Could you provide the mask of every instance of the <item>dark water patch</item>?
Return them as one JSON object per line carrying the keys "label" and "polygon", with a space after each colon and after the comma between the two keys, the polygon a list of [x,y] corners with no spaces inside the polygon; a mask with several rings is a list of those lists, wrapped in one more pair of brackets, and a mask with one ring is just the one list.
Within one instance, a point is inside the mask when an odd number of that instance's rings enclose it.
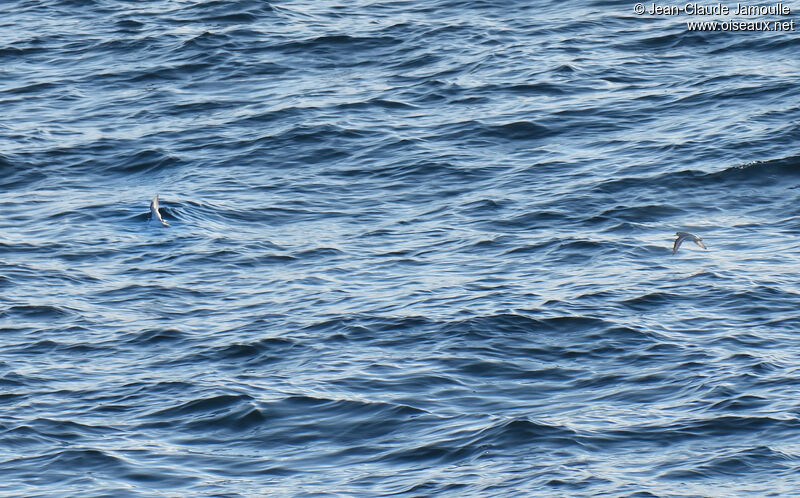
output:
{"label": "dark water patch", "polygon": [[[172,398],[183,393],[191,391],[194,387],[193,383],[189,382],[169,380],[164,380],[160,381],[148,382],[137,381],[124,383],[121,387],[120,392],[124,392],[123,398],[130,396],[155,395],[168,395]],[[117,399],[116,395],[111,399]]]}
{"label": "dark water patch", "polygon": [[738,477],[744,473],[764,471],[774,472],[791,471],[797,468],[797,457],[792,455],[777,451],[765,446],[756,446],[742,450],[725,451],[706,459],[701,463],[669,471],[664,474],[663,478],[681,480],[706,479],[723,476],[732,477]]}
{"label": "dark water patch", "polygon": [[518,455],[525,447],[533,445],[556,446],[562,448],[564,444],[571,445],[577,444],[574,432],[559,427],[523,419],[515,419],[502,421],[477,431],[462,431],[462,435],[443,439],[442,441],[396,452],[385,457],[390,461],[427,463],[440,462],[452,463],[466,461],[488,451],[510,451]]}
{"label": "dark water patch", "polygon": [[35,384],[39,380],[34,378],[28,378],[15,372],[11,371],[3,374],[0,378],[0,385],[7,388],[13,388],[22,387]]}
{"label": "dark water patch", "polygon": [[789,318],[783,318],[772,320],[766,321],[764,325],[771,327],[778,327],[782,328],[785,327],[790,330],[795,328],[800,325],[800,317],[791,317]]}
{"label": "dark water patch", "polygon": [[469,361],[458,358],[442,358],[441,363],[451,369],[459,375],[477,379],[484,378],[493,378],[497,379],[510,378],[518,378],[527,372],[514,365],[500,362],[484,360],[478,361]]}
{"label": "dark water patch", "polygon": [[507,219],[502,219],[494,220],[490,223],[500,229],[527,231],[551,226],[557,223],[568,223],[572,216],[568,213],[550,210],[533,209],[529,212],[522,213]]}
{"label": "dark water patch", "polygon": [[768,348],[772,346],[770,342],[758,336],[749,334],[740,334],[717,338],[713,342],[714,344],[731,348],[734,350],[741,349],[751,349]]}
{"label": "dark water patch", "polygon": [[671,217],[678,216],[684,213],[684,210],[667,204],[655,204],[653,205],[623,206],[616,206],[603,212],[601,216],[608,219],[621,220],[632,222],[646,222],[659,221]]}
{"label": "dark water patch", "polygon": [[608,248],[609,244],[597,241],[585,240],[566,240],[564,241],[560,241],[557,248],[558,251],[573,251],[585,255],[593,253]]}
{"label": "dark water patch", "polygon": [[2,393],[0,396],[0,403],[5,403],[12,404],[20,402],[27,397],[25,394],[17,393]]}
{"label": "dark water patch", "polygon": [[186,339],[187,335],[179,330],[175,329],[151,329],[136,333],[131,335],[127,342],[134,344],[144,344],[142,345],[169,343]]}
{"label": "dark water patch", "polygon": [[345,255],[345,253],[339,249],[327,247],[319,247],[315,248],[306,250],[296,253],[296,257],[301,259],[330,258],[337,257]]}
{"label": "dark water patch", "polygon": [[62,320],[70,318],[74,315],[74,311],[66,307],[43,305],[14,305],[4,310],[0,311],[0,318],[15,318],[31,320]]}
{"label": "dark water patch", "polygon": [[336,149],[345,147],[348,142],[357,142],[374,137],[383,137],[382,133],[377,131],[362,129],[356,129],[327,124],[321,125],[298,125],[276,134],[261,137],[249,142],[247,146],[270,150],[277,149],[300,150],[304,154],[295,160],[311,157],[316,152],[309,153],[302,148],[310,146],[314,150],[324,144]]}
{"label": "dark water patch", "polygon": [[[424,54],[415,55],[409,58],[404,58],[399,62],[394,63],[389,66],[396,71],[411,71],[428,66],[434,65],[441,60],[441,57],[432,53],[422,53]],[[440,76],[443,74],[439,73],[435,76]]]}
{"label": "dark water patch", "polygon": [[[424,181],[425,178],[432,177],[438,178],[447,177],[459,182],[466,182],[475,181],[485,176],[489,172],[481,168],[463,169],[446,158],[440,159],[431,158],[431,159],[414,160],[410,161],[406,160],[396,163],[389,163],[386,167],[376,171],[372,169],[372,176],[396,182],[409,181]],[[368,174],[366,169],[359,170]],[[406,187],[401,182],[400,187]]]}
{"label": "dark water patch", "polygon": [[127,284],[120,287],[112,288],[100,291],[96,293],[96,296],[104,298],[110,298],[135,299],[136,296],[145,295],[163,294],[171,289],[152,284],[145,285],[141,284]]}
{"label": "dark water patch", "polygon": [[653,331],[642,330],[634,328],[622,326],[606,328],[599,329],[595,332],[587,335],[587,341],[592,342],[611,342],[626,346],[631,346],[643,344],[662,343],[667,340],[664,336]]}
{"label": "dark water patch", "polygon": [[15,165],[15,163],[5,155],[0,154],[0,176],[7,178],[25,168],[20,165]]}
{"label": "dark water patch", "polygon": [[[495,90],[504,90],[508,92],[529,95],[562,95],[570,92],[570,87],[566,85],[551,83],[532,83],[530,84],[516,84],[505,87],[501,87]],[[485,89],[490,92],[496,91],[494,90],[496,89],[489,88]]]}
{"label": "dark water patch", "polygon": [[790,50],[797,46],[798,40],[793,37],[774,36],[770,37],[765,37],[749,36],[732,40],[728,44],[715,49],[709,53],[714,54],[725,55],[730,53],[757,52],[763,52],[772,53]]}
{"label": "dark water patch", "polygon": [[727,399],[716,402],[709,407],[710,410],[725,412],[754,411],[769,404],[768,400],[761,397],[744,395],[734,399]]}
{"label": "dark water patch", "polygon": [[88,425],[67,420],[43,419],[32,420],[30,428],[34,431],[47,437],[64,440],[80,440],[91,436],[100,435],[106,435],[115,433],[119,430],[109,426],[99,425]]}
{"label": "dark water patch", "polygon": [[37,82],[35,83],[29,83],[22,86],[3,89],[0,90],[0,94],[6,93],[11,95],[20,94],[34,94],[56,89],[60,86],[53,82]]}
{"label": "dark water patch", "polygon": [[466,252],[473,252],[477,254],[485,254],[487,250],[502,250],[508,247],[515,239],[508,237],[498,237],[498,238],[478,240],[479,241],[469,241],[462,250]]}
{"label": "dark water patch", "polygon": [[[290,107],[276,109],[272,109],[267,111],[250,114],[235,121],[235,123],[247,126],[258,125],[264,125],[272,123],[283,123],[301,118],[309,112],[306,108]],[[258,138],[255,143],[258,144],[265,140],[264,138]]]}
{"label": "dark water patch", "polygon": [[640,310],[651,310],[659,306],[672,306],[676,300],[682,299],[682,296],[676,294],[665,292],[654,292],[621,301],[623,304],[633,309]]}
{"label": "dark water patch", "polygon": [[[29,57],[41,54],[48,51],[45,47],[35,46],[18,47],[12,46],[8,46],[0,48],[0,61],[11,62],[16,60],[20,60],[25,57]],[[11,92],[14,93],[25,93],[25,90],[18,92]]]}
{"label": "dark water patch", "polygon": [[177,116],[182,116],[186,114],[192,114],[224,110],[234,106],[237,103],[206,101],[201,101],[197,102],[183,102],[174,104],[173,106],[169,108],[170,113]]}
{"label": "dark water patch", "polygon": [[108,168],[108,171],[113,173],[117,172],[125,174],[140,173],[146,173],[158,170],[158,171],[179,166],[182,162],[176,157],[172,156],[165,152],[160,150],[143,150]]}
{"label": "dark water patch", "polygon": [[783,420],[772,417],[752,415],[748,416],[728,415],[722,415],[717,417],[689,420],[673,424],[668,428],[668,432],[663,431],[661,427],[657,426],[640,427],[637,431],[625,430],[610,431],[613,435],[627,439],[644,440],[651,438],[663,438],[664,443],[676,443],[680,441],[700,439],[713,436],[725,439],[732,442],[739,439],[760,437],[767,433],[784,434],[792,432],[797,426],[797,420]]}
{"label": "dark water patch", "polygon": [[128,468],[124,461],[100,450],[90,449],[66,449],[40,456],[30,457],[19,457],[0,463],[0,469],[7,471],[12,468],[28,477],[39,475],[39,471],[54,472],[60,475],[70,475],[69,469],[100,469],[104,471],[113,471],[117,472],[124,471]]}
{"label": "dark water patch", "polygon": [[481,450],[468,447],[463,447],[456,444],[448,444],[444,442],[425,445],[411,449],[397,451],[383,457],[387,461],[396,464],[407,464],[419,465],[423,463],[430,464],[451,464],[471,458]]}
{"label": "dark water patch", "polygon": [[43,152],[33,152],[18,155],[24,162],[33,161],[50,165],[50,176],[58,174],[65,174],[89,175],[93,177],[108,178],[120,173],[143,173],[150,172],[162,166],[167,167],[179,164],[178,160],[162,150],[145,148],[134,151],[130,151],[131,143],[121,139],[102,138],[86,144],[78,145],[58,144]]}
{"label": "dark water patch", "polygon": [[210,22],[228,24],[226,23],[235,24],[240,24],[253,23],[258,21],[262,18],[258,14],[248,13],[230,13],[232,14],[210,15],[206,16],[206,17],[175,19],[173,21],[180,24],[190,22]]}
{"label": "dark water patch", "polygon": [[520,121],[501,124],[491,124],[475,121],[469,121],[450,125],[444,128],[445,132],[439,134],[439,138],[448,139],[496,139],[514,141],[538,140],[558,134],[558,130],[528,121]]}
{"label": "dark water patch", "polygon": [[379,392],[389,389],[414,395],[424,389],[428,390],[465,387],[463,383],[450,376],[421,374],[417,375],[395,376],[383,378],[386,373],[397,373],[398,370],[387,365],[371,365],[369,370],[376,373],[379,377],[365,377],[361,376],[345,378],[335,383],[349,389],[363,390],[367,392]]}
{"label": "dark water patch", "polygon": [[0,442],[17,451],[24,451],[29,448],[44,447],[52,443],[52,439],[42,434],[28,425],[24,425],[11,428],[4,426],[0,426]]}
{"label": "dark water patch", "polygon": [[306,56],[330,56],[335,59],[345,54],[345,48],[348,53],[363,51],[369,52],[378,51],[401,42],[397,38],[386,36],[363,36],[341,35],[325,35],[297,41],[287,42],[272,46],[287,54],[302,54]]}
{"label": "dark water patch", "polygon": [[145,52],[153,48],[153,45],[161,43],[161,36],[155,36],[130,37],[98,41],[95,45],[91,47],[91,51],[106,52],[110,54],[115,54],[119,52],[129,51],[134,52],[141,51]]}
{"label": "dark water patch", "polygon": [[538,318],[516,314],[497,314],[499,315],[481,316],[447,323],[442,329],[444,333],[474,338],[497,336],[522,335],[543,331],[564,333],[588,330],[605,326],[606,322],[600,319],[580,316],[569,316]]}
{"label": "dark water patch", "polygon": [[[273,254],[261,255],[253,257],[245,257],[241,254],[235,253],[225,253],[223,250],[218,252],[192,259],[194,262],[199,263],[207,262],[212,263],[219,263],[227,260],[234,266],[241,268],[263,268],[271,265],[276,266],[280,266],[299,261],[300,258],[291,255],[279,254]],[[224,256],[230,256],[226,259]]]}
{"label": "dark water patch", "polygon": [[[196,62],[188,64],[183,64],[176,67],[170,64],[157,66],[153,66],[146,70],[121,71],[114,68],[91,76],[91,82],[101,82],[106,86],[116,88],[127,86],[141,91],[160,92],[165,85],[177,80],[185,79],[194,73],[201,72],[206,69],[211,69],[213,64],[206,62]],[[127,118],[132,119],[152,120],[158,118],[166,109],[156,114],[136,108]],[[202,57],[211,57],[207,53]]]}
{"label": "dark water patch", "polygon": [[[166,213],[173,212],[175,218],[183,220],[187,223],[195,223],[199,224],[212,221],[226,226],[232,222],[242,224],[252,224],[260,226],[273,226],[288,223],[296,223],[313,220],[332,219],[345,216],[344,212],[332,211],[312,206],[297,205],[290,207],[281,204],[261,206],[249,205],[235,205],[213,202],[208,200],[198,201],[185,199],[178,201],[170,201]],[[284,249],[278,246],[271,245],[277,248]]]}
{"label": "dark water patch", "polygon": [[244,366],[265,366],[269,364],[276,363],[295,357],[303,356],[305,349],[292,340],[279,338],[268,338],[249,343],[236,343],[228,345],[220,345],[209,347],[205,351],[194,354],[187,358],[177,360],[184,363],[200,363],[210,361],[218,361],[238,369]]}
{"label": "dark water patch", "polygon": [[[596,217],[589,220],[587,220],[594,223],[599,222],[609,222],[610,226],[602,230],[602,232],[607,233],[636,234],[646,232],[650,230],[645,224],[630,222],[618,222],[609,218],[603,217]],[[617,224],[610,224],[615,223]]]}
{"label": "dark water patch", "polygon": [[336,105],[333,109],[345,111],[348,110],[366,110],[371,112],[375,109],[397,110],[410,110],[419,109],[419,107],[409,103],[399,101],[389,100],[381,98],[373,98],[368,100],[355,102],[350,102]]}
{"label": "dark water patch", "polygon": [[[54,212],[48,215],[45,219],[49,221],[67,223],[77,223],[86,222],[100,217],[99,213],[108,213],[111,208],[107,205],[88,205],[84,206],[79,209],[70,209]],[[86,251],[91,254],[104,254],[103,250]],[[79,255],[73,253],[73,254],[61,256],[66,259]]]}
{"label": "dark water patch", "polygon": [[215,432],[222,431],[232,431],[236,433],[268,423],[270,419],[268,414],[257,408],[250,406],[240,406],[233,409],[221,411],[207,416],[203,416],[193,417],[191,420],[185,421],[180,425],[188,432],[193,433],[211,431]]}
{"label": "dark water patch", "polygon": [[[567,480],[555,478],[546,482],[547,486],[557,490],[570,490],[576,492],[593,487],[600,487],[611,482],[609,480],[593,476],[582,479],[573,479]],[[636,495],[645,496],[649,495],[645,493],[638,494]]]}
{"label": "dark water patch", "polygon": [[460,211],[467,213],[473,212],[482,214],[488,212],[497,211],[511,206],[513,204],[509,201],[500,199],[483,199],[469,202],[460,207]]}
{"label": "dark water patch", "polygon": [[[696,170],[684,170],[662,174],[656,177],[644,178],[629,178],[609,180],[595,187],[595,191],[599,193],[616,194],[656,189],[666,192],[668,189],[680,191],[702,188],[715,189],[722,188],[765,187],[779,185],[786,185],[786,182],[794,182],[800,174],[800,164],[794,155],[785,158],[766,161],[759,161],[708,173]],[[655,215],[681,214],[682,209],[671,206],[659,205],[661,206],[637,207],[635,214],[652,212],[654,216],[651,220],[656,220]],[[634,216],[631,221],[638,219]],[[656,211],[648,211],[656,208]]]}
{"label": "dark water patch", "polygon": [[8,277],[0,275],[0,289],[7,289],[12,287],[15,285],[15,281],[12,279]]}
{"label": "dark water patch", "polygon": [[186,15],[187,19],[205,21],[215,18],[207,16],[224,16],[239,12],[247,12],[253,14],[261,14],[274,12],[269,2],[265,2],[256,0],[235,0],[231,1],[215,0],[205,2],[200,2],[180,7],[177,12]]}
{"label": "dark water patch", "polygon": [[[675,32],[644,37],[639,39],[634,42],[629,42],[624,46],[619,46],[616,48],[627,50],[679,49],[677,48],[699,50],[705,49],[710,50],[723,41],[732,39],[732,35],[725,33],[710,33],[702,31],[675,30]],[[711,36],[715,37],[712,44]]]}
{"label": "dark water patch", "polygon": [[177,406],[170,408],[157,411],[149,414],[147,418],[158,419],[190,419],[208,412],[224,411],[230,407],[252,402],[253,398],[249,395],[239,394],[235,395],[231,394],[226,394],[188,401]]}
{"label": "dark water patch", "polygon": [[[304,444],[313,444],[326,440],[346,442],[360,440],[366,437],[383,437],[397,429],[400,424],[411,417],[423,415],[424,411],[401,405],[325,399],[302,396],[293,396],[269,403],[255,403],[248,398],[228,397],[221,401],[218,397],[207,400],[192,401],[168,412],[154,414],[159,419],[180,414],[178,429],[184,433],[187,442],[198,442],[203,440],[200,432],[216,434],[231,432],[245,439],[247,444],[261,445],[266,437],[276,446]],[[297,418],[306,420],[300,429],[291,431],[285,421]],[[146,426],[157,428],[168,427],[163,422],[154,422]],[[343,427],[340,422],[341,417],[347,417],[349,423]],[[333,425],[337,425],[339,429],[332,431]],[[217,437],[212,435],[211,440]]]}
{"label": "dark water patch", "polygon": [[146,26],[145,22],[141,22],[134,19],[124,19],[115,22],[115,25],[123,30],[129,30],[132,32],[137,32]]}
{"label": "dark water patch", "polygon": [[397,317],[385,317],[353,314],[355,315],[333,317],[304,327],[303,331],[316,334],[327,332],[348,332],[354,337],[361,335],[379,336],[388,333],[425,328],[436,322],[421,316]]}
{"label": "dark water patch", "polygon": [[206,31],[185,41],[180,45],[180,50],[192,54],[196,57],[206,58],[209,54],[222,53],[224,58],[229,57],[227,48],[231,48],[235,43],[233,38],[226,33]]}
{"label": "dark water patch", "polygon": [[49,340],[40,340],[30,344],[13,346],[8,348],[9,353],[13,353],[40,354],[49,353],[61,347],[62,345],[56,342]]}

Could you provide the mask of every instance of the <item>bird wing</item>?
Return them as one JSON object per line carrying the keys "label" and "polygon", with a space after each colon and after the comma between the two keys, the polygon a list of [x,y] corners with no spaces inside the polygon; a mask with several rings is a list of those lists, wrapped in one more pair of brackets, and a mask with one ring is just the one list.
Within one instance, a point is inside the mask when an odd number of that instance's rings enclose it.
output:
{"label": "bird wing", "polygon": [[673,246],[673,254],[675,254],[685,239],[685,236],[681,235],[676,238],[676,239]]}

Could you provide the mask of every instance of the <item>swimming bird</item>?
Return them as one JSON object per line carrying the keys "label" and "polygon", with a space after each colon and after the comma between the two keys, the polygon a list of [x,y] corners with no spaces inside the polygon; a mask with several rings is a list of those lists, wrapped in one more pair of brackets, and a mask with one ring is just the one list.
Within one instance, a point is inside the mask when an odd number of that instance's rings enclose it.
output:
{"label": "swimming bird", "polygon": [[673,248],[673,255],[677,252],[682,243],[686,240],[693,241],[700,247],[704,249],[707,249],[706,245],[702,241],[701,237],[690,233],[684,232],[676,232],[677,237],[674,243]]}
{"label": "swimming bird", "polygon": [[165,221],[163,220],[159,212],[159,196],[157,193],[150,203],[151,220],[158,220],[163,226],[167,227],[170,225]]}

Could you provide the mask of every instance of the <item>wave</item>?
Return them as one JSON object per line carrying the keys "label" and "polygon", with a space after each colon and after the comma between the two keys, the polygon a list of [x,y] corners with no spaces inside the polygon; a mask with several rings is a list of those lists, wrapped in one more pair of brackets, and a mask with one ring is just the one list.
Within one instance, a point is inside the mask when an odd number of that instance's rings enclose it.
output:
{"label": "wave", "polygon": [[[800,156],[788,156],[784,158],[754,162],[730,167],[719,171],[683,170],[669,172],[649,177],[629,177],[604,181],[595,187],[595,192],[609,194],[618,194],[629,190],[648,189],[655,185],[679,191],[701,188],[720,188],[728,186],[735,188],[769,186],[795,186],[794,182],[800,179]],[[658,206],[659,209],[676,209],[666,206]]]}
{"label": "wave", "polygon": [[[682,20],[637,18],[624,0],[539,1],[270,2],[259,0],[186,0],[135,5],[104,0],[6,0],[0,24],[10,33],[0,44],[2,122],[0,126],[0,395],[1,493],[16,495],[199,495],[318,494],[333,490],[344,495],[561,495],[768,494],[800,483],[791,441],[798,430],[795,370],[800,171],[795,36],[688,32]],[[669,255],[674,232],[697,231],[710,248]],[[148,222],[148,201],[158,192],[169,230]]]}
{"label": "wave", "polygon": [[0,312],[0,318],[34,319],[41,320],[64,320],[74,316],[74,310],[61,306],[39,305],[13,305]]}
{"label": "wave", "polygon": [[553,128],[529,121],[516,121],[498,124],[491,124],[475,120],[450,124],[440,127],[437,133],[438,138],[443,139],[459,140],[482,139],[486,140],[495,139],[514,141],[537,140],[557,135],[559,131]]}

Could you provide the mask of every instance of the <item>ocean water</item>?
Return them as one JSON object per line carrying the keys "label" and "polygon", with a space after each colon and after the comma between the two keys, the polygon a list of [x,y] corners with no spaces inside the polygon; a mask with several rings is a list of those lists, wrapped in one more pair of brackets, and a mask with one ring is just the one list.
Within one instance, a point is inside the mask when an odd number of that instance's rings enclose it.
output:
{"label": "ocean water", "polygon": [[[800,42],[797,32],[691,32],[684,16],[636,16],[629,1],[287,0],[4,0],[0,7],[0,493],[6,496],[579,496],[788,495],[800,489]],[[688,243],[671,255],[675,231],[699,233],[709,250]],[[148,204],[157,192],[168,228],[149,222]]]}

